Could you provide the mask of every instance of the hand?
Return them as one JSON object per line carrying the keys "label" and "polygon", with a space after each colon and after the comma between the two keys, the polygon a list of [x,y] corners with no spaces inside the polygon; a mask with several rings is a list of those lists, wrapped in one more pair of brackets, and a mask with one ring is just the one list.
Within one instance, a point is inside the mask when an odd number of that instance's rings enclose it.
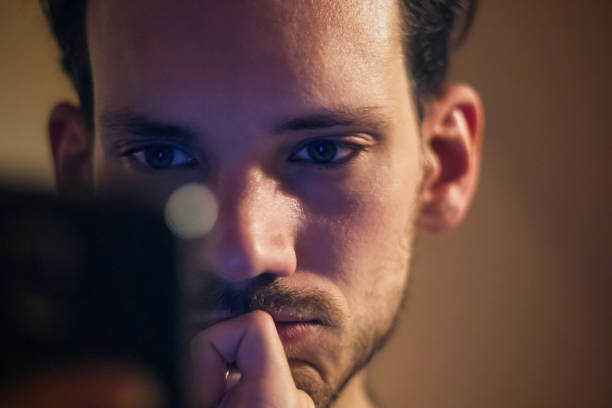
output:
{"label": "hand", "polygon": [[[220,322],[196,335],[191,344],[194,371],[193,378],[193,392],[198,408],[240,408],[244,407],[255,408],[315,408],[312,399],[303,391],[296,388],[282,344],[271,316],[263,311],[255,311],[236,318]],[[235,364],[240,372],[240,378],[236,383],[228,387],[226,383],[226,372],[230,364]]]}

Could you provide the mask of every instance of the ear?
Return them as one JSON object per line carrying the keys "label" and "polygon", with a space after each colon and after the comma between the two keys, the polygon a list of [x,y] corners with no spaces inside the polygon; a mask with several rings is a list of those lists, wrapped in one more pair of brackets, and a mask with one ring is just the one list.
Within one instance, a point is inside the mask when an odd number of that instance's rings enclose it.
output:
{"label": "ear", "polygon": [[92,190],[91,164],[92,156],[92,136],[86,129],[85,122],[79,109],[71,104],[67,103],[60,103],[52,109],[48,125],[49,137],[53,159],[57,190],[61,193],[76,194],[89,194]]}
{"label": "ear", "polygon": [[478,181],[484,122],[484,113],[480,96],[471,88],[464,85],[454,85],[432,99],[426,108],[422,128],[422,134],[426,160],[426,167],[423,182],[420,213],[417,222],[422,228],[435,232],[453,228],[462,221],[473,198]]}

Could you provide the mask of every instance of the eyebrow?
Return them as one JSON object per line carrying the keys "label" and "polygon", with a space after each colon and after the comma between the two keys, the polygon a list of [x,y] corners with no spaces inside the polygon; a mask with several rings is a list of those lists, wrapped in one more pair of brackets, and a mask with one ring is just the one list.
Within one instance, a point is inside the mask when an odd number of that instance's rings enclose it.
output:
{"label": "eyebrow", "polygon": [[188,126],[156,120],[144,114],[140,114],[125,110],[126,111],[117,111],[105,112],[100,115],[99,120],[100,126],[112,134],[121,134],[126,132],[138,137],[151,138],[171,138],[182,140],[192,140],[196,139],[198,132]]}
{"label": "eyebrow", "polygon": [[[287,133],[311,130],[321,130],[339,127],[352,127],[363,131],[380,132],[390,124],[390,118],[381,112],[383,108],[379,106],[369,106],[367,107],[327,109],[322,109],[299,116],[288,116],[276,122],[272,129],[273,134],[282,135]],[[199,133],[189,126],[157,120],[146,115],[125,110],[103,112],[99,117],[99,125],[112,135],[127,133],[136,136],[146,138],[174,138],[186,141],[195,140]]]}
{"label": "eyebrow", "polygon": [[356,127],[365,130],[380,130],[388,126],[390,119],[381,112],[383,108],[379,106],[372,106],[368,107],[328,109],[323,109],[304,116],[283,118],[274,128],[274,133],[279,134],[309,130],[318,130],[327,129],[335,127]]}

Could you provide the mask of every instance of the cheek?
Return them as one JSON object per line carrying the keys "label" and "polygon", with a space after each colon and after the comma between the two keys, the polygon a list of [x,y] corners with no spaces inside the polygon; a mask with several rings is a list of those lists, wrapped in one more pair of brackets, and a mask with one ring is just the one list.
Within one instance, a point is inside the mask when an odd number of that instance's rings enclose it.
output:
{"label": "cheek", "polygon": [[[384,148],[357,178],[337,189],[330,188],[318,205],[307,206],[307,228],[299,247],[298,262],[303,262],[306,269],[330,281],[343,296],[352,315],[350,324],[354,332],[373,333],[384,333],[389,326],[400,304],[407,281],[413,235],[413,227],[417,212],[422,171],[418,138],[397,136]],[[415,129],[406,126],[399,134],[403,135],[418,134]]]}
{"label": "cheek", "polygon": [[305,227],[300,235],[296,249],[300,268],[319,274],[334,282],[344,294],[348,302],[379,298],[403,285],[406,277],[416,200],[416,178],[409,177],[410,182],[402,182],[407,179],[397,173],[408,170],[401,166],[395,169],[381,167],[356,183],[336,189],[331,189],[314,204],[305,207],[307,215]]}
{"label": "cheek", "polygon": [[411,184],[394,183],[385,176],[380,176],[375,184],[363,183],[362,188],[353,190],[351,194],[335,196],[336,202],[344,211],[331,210],[327,213],[310,214],[307,225],[297,247],[298,268],[317,275],[328,281],[342,298],[350,317],[345,321],[347,337],[352,342],[359,338],[366,347],[389,329],[400,304],[408,276],[416,188]]}

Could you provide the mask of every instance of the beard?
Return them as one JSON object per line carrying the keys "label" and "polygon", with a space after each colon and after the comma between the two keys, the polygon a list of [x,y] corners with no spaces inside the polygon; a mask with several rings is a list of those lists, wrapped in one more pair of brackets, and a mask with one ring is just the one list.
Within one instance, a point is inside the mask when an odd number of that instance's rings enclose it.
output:
{"label": "beard", "polygon": [[[332,333],[337,336],[337,341],[324,342],[326,349],[330,349],[335,354],[345,353],[350,357],[341,364],[344,368],[341,372],[326,380],[311,369],[293,366],[290,359],[291,372],[297,388],[303,390],[311,397],[317,408],[326,408],[332,406],[352,379],[368,364],[376,353],[382,349],[397,325],[399,312],[407,296],[407,282],[401,290],[401,298],[387,323],[373,331],[371,325],[363,324],[349,331],[346,313],[342,309],[328,294],[313,290],[289,288],[279,279],[271,275],[263,274],[246,283],[237,285],[212,278],[195,294],[186,298],[188,310],[195,310],[206,313],[224,312],[236,316],[258,310],[270,312],[281,310],[298,310],[308,315],[314,315]],[[290,354],[286,346],[286,354]]]}
{"label": "beard", "polygon": [[333,384],[323,382],[313,376],[292,372],[297,388],[301,389],[308,393],[315,403],[316,408],[328,408],[332,406],[352,379],[366,367],[377,353],[382,350],[397,328],[400,312],[404,307],[409,293],[410,280],[408,280],[403,287],[400,303],[393,313],[392,318],[385,328],[373,334],[362,328],[357,334],[353,336],[353,341],[350,346],[353,350],[353,359],[344,373],[340,376],[340,380]]}
{"label": "beard", "polygon": [[316,408],[327,408],[331,407],[341,394],[350,381],[367,366],[375,355],[382,349],[397,327],[399,312],[399,308],[397,309],[390,324],[383,332],[377,334],[367,343],[363,341],[363,337],[353,345],[355,351],[353,361],[337,383],[331,384],[323,382],[314,376],[292,370],[292,374],[297,388],[306,392],[312,399]]}

